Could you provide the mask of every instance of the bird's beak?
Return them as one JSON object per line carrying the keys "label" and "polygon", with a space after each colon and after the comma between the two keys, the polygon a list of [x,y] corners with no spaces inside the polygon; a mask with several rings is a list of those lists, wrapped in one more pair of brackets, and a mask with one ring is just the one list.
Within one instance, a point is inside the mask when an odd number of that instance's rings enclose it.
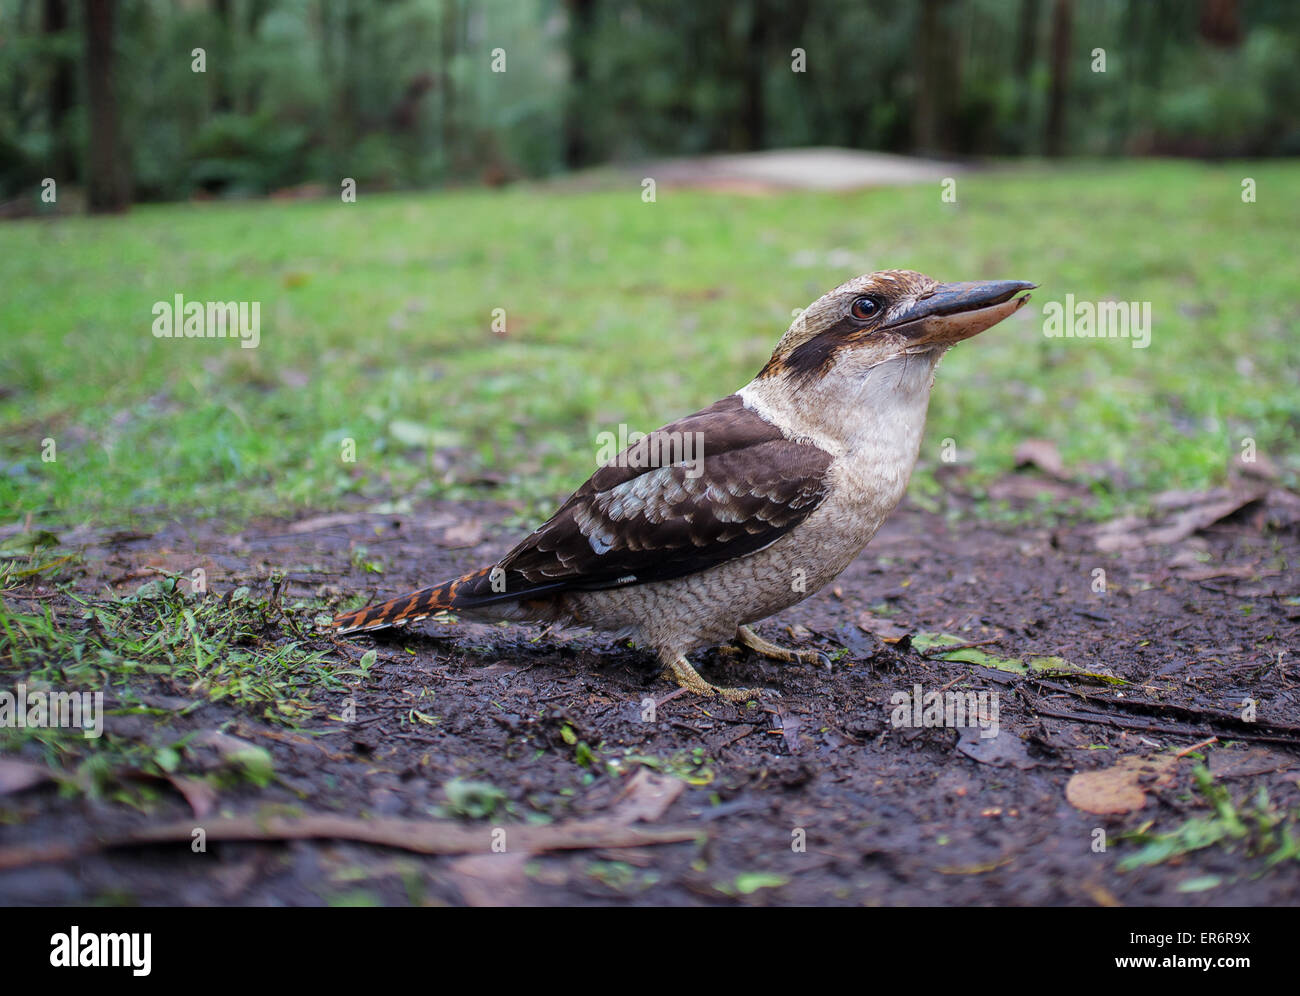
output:
{"label": "bird's beak", "polygon": [[948,346],[973,336],[993,326],[1019,309],[1030,296],[1015,297],[1019,292],[1035,288],[1036,284],[1020,281],[949,282],[937,286],[931,293],[920,299],[886,326],[888,330],[906,336],[914,347]]}

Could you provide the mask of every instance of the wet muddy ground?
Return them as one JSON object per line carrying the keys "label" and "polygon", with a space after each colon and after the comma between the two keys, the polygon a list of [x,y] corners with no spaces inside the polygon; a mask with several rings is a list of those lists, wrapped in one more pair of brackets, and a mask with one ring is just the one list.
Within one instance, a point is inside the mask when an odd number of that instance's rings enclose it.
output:
{"label": "wet muddy ground", "polygon": [[[1165,832],[1214,815],[1192,772],[1203,761],[1237,805],[1266,790],[1272,812],[1300,812],[1300,608],[1298,529],[1261,501],[1176,541],[1101,552],[1095,527],[998,527],[904,507],[835,585],[756,629],[771,640],[819,648],[838,658],[831,670],[774,664],[748,652],[695,654],[704,677],[719,684],[772,687],[781,695],[741,706],[679,693],[644,653],[592,633],[429,621],[392,637],[337,640],[334,657],[354,661],[377,649],[369,680],[354,688],[355,718],[343,696],[317,696],[319,709],[298,731],[216,703],[177,716],[166,707],[192,701],[162,679],[150,690],[166,715],[121,717],[145,743],[216,731],[269,749],[276,777],[263,789],[246,782],[223,786],[209,818],[251,816],[274,838],[272,818],[327,813],[400,829],[404,820],[469,829],[471,842],[434,855],[342,838],[212,842],[199,854],[183,841],[24,861],[17,850],[83,843],[173,822],[203,824],[178,792],[142,809],[42,786],[0,797],[0,902],[13,903],[319,904],[329,902],[590,904],[1288,904],[1300,900],[1300,862],[1250,854],[1251,842],[1230,840],[1141,868],[1120,867],[1141,845],[1119,835],[1143,827]],[[445,504],[398,516],[351,514],[255,525],[233,536],[204,525],[172,525],[150,535],[85,536],[85,591],[130,591],[158,567],[187,573],[202,564],[213,593],[287,574],[286,597],[374,591],[385,597],[493,562],[524,530],[504,527],[505,506]],[[895,695],[959,690],[996,695],[997,736],[981,737],[979,727],[896,725]],[[940,659],[903,633],[945,633],[1001,660],[1056,656],[1093,675],[1032,672]],[[1130,758],[1148,759],[1110,815],[1084,790],[1066,797],[1072,775],[1110,771]],[[570,850],[596,827],[595,844]],[[1220,741],[1176,757],[1217,733]]]}

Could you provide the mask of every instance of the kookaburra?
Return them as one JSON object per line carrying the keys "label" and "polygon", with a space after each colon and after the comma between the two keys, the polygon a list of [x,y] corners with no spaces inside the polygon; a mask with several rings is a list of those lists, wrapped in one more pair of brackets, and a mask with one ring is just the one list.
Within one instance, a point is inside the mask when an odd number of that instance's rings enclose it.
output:
{"label": "kookaburra", "polygon": [[861,552],[902,497],[917,458],[936,366],[948,348],[993,326],[1022,307],[1033,284],[1019,281],[941,283],[916,271],[894,270],[858,276],[817,299],[795,319],[758,375],[736,393],[644,437],[597,470],[552,517],[492,566],[379,604],[340,615],[333,622],[342,634],[414,622],[446,609],[471,618],[561,623],[614,631],[654,650],[670,676],[690,691],[744,701],[763,690],[717,687],[702,678],[686,657],[693,648],[735,640],[760,654],[786,662],[817,660],[818,652],[784,649],[756,635],[748,626],[800,601],[838,576]]}

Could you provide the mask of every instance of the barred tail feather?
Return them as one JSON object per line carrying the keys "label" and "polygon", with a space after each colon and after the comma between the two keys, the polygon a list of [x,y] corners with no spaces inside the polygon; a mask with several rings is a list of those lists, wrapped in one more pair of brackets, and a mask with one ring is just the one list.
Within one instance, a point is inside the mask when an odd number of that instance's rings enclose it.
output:
{"label": "barred tail feather", "polygon": [[402,595],[378,605],[370,606],[336,616],[331,623],[341,635],[359,631],[368,631],[403,625],[418,621],[438,612],[463,607],[466,602],[477,603],[482,601],[481,595],[484,590],[491,591],[489,574],[494,568],[486,568],[446,582]]}

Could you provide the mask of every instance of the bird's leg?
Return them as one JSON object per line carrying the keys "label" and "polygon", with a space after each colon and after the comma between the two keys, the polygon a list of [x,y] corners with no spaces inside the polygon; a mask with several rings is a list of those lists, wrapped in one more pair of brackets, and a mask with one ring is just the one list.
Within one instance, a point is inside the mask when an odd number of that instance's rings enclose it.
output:
{"label": "bird's leg", "polygon": [[666,667],[665,677],[670,677],[685,689],[705,697],[718,696],[729,701],[741,702],[767,695],[776,694],[769,690],[757,688],[732,688],[717,686],[706,681],[695,669],[682,653],[665,652],[660,656]]}
{"label": "bird's leg", "polygon": [[828,669],[832,666],[830,659],[825,653],[815,650],[802,651],[784,647],[766,640],[747,626],[742,625],[737,627],[737,640],[743,645],[765,657],[788,663],[821,664]]}

